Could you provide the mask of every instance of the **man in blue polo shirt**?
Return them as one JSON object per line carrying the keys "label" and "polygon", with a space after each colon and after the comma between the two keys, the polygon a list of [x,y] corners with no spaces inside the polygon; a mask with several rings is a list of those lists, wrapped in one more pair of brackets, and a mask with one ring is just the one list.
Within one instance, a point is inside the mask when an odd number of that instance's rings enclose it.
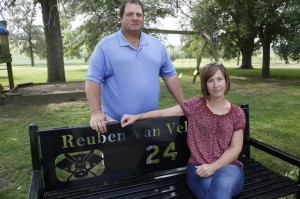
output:
{"label": "man in blue polo shirt", "polygon": [[181,86],[175,69],[162,43],[157,39],[141,31],[144,25],[144,10],[140,0],[121,0],[120,19],[122,26],[119,31],[102,39],[96,46],[92,55],[86,78],[86,93],[90,108],[91,114],[90,125],[93,129],[103,133],[106,132],[106,122],[120,121],[124,113],[135,114],[150,111],[158,108],[160,89],[159,77],[162,77],[168,89],[178,103],[182,102],[184,98]]}

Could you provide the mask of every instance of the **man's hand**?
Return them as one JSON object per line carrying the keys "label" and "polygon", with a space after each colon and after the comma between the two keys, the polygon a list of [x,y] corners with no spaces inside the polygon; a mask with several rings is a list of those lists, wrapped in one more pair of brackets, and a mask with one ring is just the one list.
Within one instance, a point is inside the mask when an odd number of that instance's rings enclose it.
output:
{"label": "man's hand", "polygon": [[103,113],[99,111],[100,112],[95,112],[91,113],[90,125],[92,129],[96,130],[98,132],[103,133],[107,132],[106,123],[107,119],[106,121],[106,115]]}

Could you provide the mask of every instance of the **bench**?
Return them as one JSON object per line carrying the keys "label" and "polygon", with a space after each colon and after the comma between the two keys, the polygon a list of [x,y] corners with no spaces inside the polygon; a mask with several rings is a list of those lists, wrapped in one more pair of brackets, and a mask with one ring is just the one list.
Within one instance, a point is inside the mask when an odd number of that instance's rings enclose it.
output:
{"label": "bench", "polygon": [[[62,198],[87,198],[91,199],[98,198],[126,199],[139,198],[194,198],[186,183],[186,165],[189,157],[189,153],[186,141],[187,127],[187,120],[183,117],[170,117],[138,121],[123,129],[119,123],[107,124],[108,132],[104,134],[99,134],[87,126],[41,130],[34,124],[30,124],[29,129],[33,172],[28,197],[30,199],[45,198],[49,199]],[[247,121],[245,132],[243,149],[239,159],[244,163],[245,181],[244,191],[236,198],[253,198],[258,199],[277,198],[293,194],[300,199],[299,177],[297,181],[281,175],[265,167],[250,156],[250,146],[255,147],[287,162],[300,168],[300,159],[268,145],[251,138],[249,134],[249,113],[248,105],[242,105]]]}

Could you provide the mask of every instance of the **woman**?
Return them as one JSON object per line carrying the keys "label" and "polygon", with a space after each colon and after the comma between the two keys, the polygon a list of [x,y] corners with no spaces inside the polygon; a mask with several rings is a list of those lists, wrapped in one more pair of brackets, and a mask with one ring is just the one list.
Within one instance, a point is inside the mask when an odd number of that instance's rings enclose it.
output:
{"label": "woman", "polygon": [[228,73],[223,64],[218,62],[213,62],[205,66],[201,73],[201,91],[203,96],[195,96],[175,106],[161,110],[157,110],[135,115],[124,115],[121,120],[122,128],[138,120],[157,117],[181,116],[186,115],[188,122],[188,145],[191,153],[187,167],[187,181],[191,190],[197,198],[216,199],[220,198],[225,199],[229,199],[240,194],[244,184],[243,164],[237,160],[243,144],[243,130],[245,126],[245,116],[242,109],[226,100],[225,95],[229,92],[230,86],[230,81]]}

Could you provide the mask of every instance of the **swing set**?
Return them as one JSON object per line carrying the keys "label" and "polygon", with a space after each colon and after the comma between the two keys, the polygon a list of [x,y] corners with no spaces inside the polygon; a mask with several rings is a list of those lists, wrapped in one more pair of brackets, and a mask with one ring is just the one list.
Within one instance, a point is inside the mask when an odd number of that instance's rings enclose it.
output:
{"label": "swing set", "polygon": [[6,28],[6,22],[4,21],[0,21],[0,64],[2,63],[6,63],[10,89],[11,89],[14,87],[14,83],[12,69],[12,63],[11,65],[12,59],[9,48],[8,35],[9,33],[7,29]]}
{"label": "swing set", "polygon": [[[197,51],[197,61],[195,69],[193,73],[193,83],[195,83],[196,79],[199,74],[200,66],[204,52],[205,48],[210,47],[210,48],[215,49],[211,37],[204,31],[200,32],[190,31],[169,30],[155,29],[144,29],[145,32],[150,33],[172,34],[189,35],[196,35],[201,36],[204,40],[204,42],[199,51]],[[215,61],[218,61],[218,57],[216,53],[213,53],[213,54]],[[217,52],[214,50],[213,50],[213,52]]]}

